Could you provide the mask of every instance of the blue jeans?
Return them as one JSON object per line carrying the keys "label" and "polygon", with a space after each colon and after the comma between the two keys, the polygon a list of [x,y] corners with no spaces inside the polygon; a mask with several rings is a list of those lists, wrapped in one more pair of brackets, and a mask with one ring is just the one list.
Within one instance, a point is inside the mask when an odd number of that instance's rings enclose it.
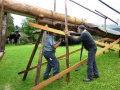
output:
{"label": "blue jeans", "polygon": [[44,77],[48,77],[52,68],[53,68],[53,76],[59,73],[60,69],[59,68],[59,62],[56,57],[55,55],[55,51],[45,51],[44,54],[44,56],[48,63],[46,69],[45,74],[44,72]]}
{"label": "blue jeans", "polygon": [[99,75],[96,63],[95,56],[97,49],[93,49],[88,51],[88,55],[87,68],[87,74],[89,79],[93,79],[93,74],[95,76],[99,76]]}

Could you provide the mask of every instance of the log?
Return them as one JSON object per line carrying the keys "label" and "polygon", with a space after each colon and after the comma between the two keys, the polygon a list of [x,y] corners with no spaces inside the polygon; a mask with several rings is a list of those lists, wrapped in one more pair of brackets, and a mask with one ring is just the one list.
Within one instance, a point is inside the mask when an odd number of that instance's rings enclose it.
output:
{"label": "log", "polygon": [[[34,6],[18,2],[14,0],[3,0],[5,1],[4,4],[4,10],[2,11],[7,12],[20,15],[33,18],[38,18],[42,19],[40,18],[44,19],[45,18],[50,19],[54,18],[54,20],[56,20],[60,22],[66,22],[65,21],[65,14],[59,13],[58,13],[54,11],[49,10]],[[68,17],[68,29],[71,30],[75,31],[77,29],[76,26],[77,25],[83,24],[84,23],[87,28],[87,29],[91,34],[96,35],[103,37],[107,37],[109,38],[116,39],[120,38],[120,33],[119,35],[117,34],[107,32],[107,33],[98,27],[98,26],[91,23],[89,23],[81,19],[67,15]],[[0,0],[0,9],[2,5],[2,0]],[[45,24],[48,24],[48,22],[45,22]],[[63,23],[61,23],[62,25],[63,26],[64,26]],[[64,30],[64,29],[62,26],[62,30]],[[40,22],[40,19],[39,22],[41,23],[43,22]],[[57,22],[54,23],[57,24]]]}
{"label": "log", "polygon": [[[119,36],[120,32],[118,31],[117,31],[112,30],[112,32],[114,31],[114,33],[111,33],[111,31],[110,31],[106,33],[106,31],[105,31],[100,28],[98,28],[100,27],[94,24],[90,23],[87,22],[86,24],[86,28],[92,35],[99,36],[105,38],[107,37],[111,39],[112,40],[113,39],[117,40],[116,39],[120,38],[120,34]],[[65,22],[60,21],[56,20],[55,19],[52,23],[52,19],[44,18],[40,18],[39,20],[39,24],[42,25],[43,25],[47,24],[49,27],[54,28],[60,30],[64,30],[65,28]],[[77,29],[78,24],[73,23],[75,24],[68,23],[68,30],[71,31],[75,31],[76,33]]]}
{"label": "log", "polygon": [[[11,13],[20,15],[28,17],[37,18],[41,17],[44,18],[54,18],[56,20],[63,21],[64,23],[65,19],[65,14],[54,12],[56,11],[49,10],[34,6],[27,4],[21,3],[17,1],[13,0],[3,0],[5,1],[4,4],[4,12],[10,12]],[[86,21],[83,20],[75,17],[72,17],[68,15],[67,14],[68,18],[68,23],[72,23],[81,24],[83,23],[86,24]],[[2,0],[0,0],[0,8],[2,5]]]}

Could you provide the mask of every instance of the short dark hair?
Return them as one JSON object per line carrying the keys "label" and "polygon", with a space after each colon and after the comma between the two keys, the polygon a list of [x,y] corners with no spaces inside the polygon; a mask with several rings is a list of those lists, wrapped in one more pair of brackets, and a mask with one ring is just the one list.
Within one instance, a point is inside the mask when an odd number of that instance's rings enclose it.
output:
{"label": "short dark hair", "polygon": [[79,25],[81,26],[78,26],[78,28],[83,30],[87,28],[83,25]]}

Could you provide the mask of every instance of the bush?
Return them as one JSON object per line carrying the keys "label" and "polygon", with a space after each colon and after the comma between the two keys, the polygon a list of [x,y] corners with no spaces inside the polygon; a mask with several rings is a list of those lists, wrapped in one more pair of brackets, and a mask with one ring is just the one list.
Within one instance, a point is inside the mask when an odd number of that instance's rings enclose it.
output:
{"label": "bush", "polygon": [[29,42],[27,37],[21,37],[20,40],[21,40],[21,44],[27,44]]}

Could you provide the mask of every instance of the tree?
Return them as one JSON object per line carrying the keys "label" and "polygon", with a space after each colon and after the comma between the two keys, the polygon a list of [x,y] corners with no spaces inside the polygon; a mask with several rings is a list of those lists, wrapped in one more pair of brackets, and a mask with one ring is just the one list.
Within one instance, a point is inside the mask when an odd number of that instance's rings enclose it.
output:
{"label": "tree", "polygon": [[8,37],[11,33],[12,32],[13,32],[15,28],[14,25],[14,18],[10,15],[12,14],[9,14],[8,19],[8,24],[7,31],[7,35]]}
{"label": "tree", "polygon": [[31,18],[26,18],[23,20],[22,21],[21,26],[22,24],[21,31],[28,35],[32,37],[34,41],[38,38],[37,37],[34,33],[33,35],[32,32],[37,29],[33,27],[31,27],[27,24],[30,22],[31,22],[35,23],[35,19]]}

